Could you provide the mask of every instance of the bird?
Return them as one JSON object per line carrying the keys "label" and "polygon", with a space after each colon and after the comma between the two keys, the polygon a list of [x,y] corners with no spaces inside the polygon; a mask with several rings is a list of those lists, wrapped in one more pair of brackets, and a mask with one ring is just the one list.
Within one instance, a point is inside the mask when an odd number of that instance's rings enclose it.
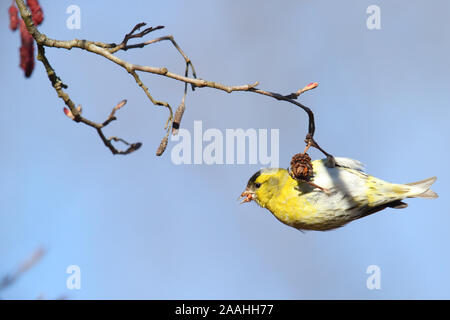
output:
{"label": "bird", "polygon": [[300,230],[326,231],[341,227],[352,221],[362,218],[387,208],[401,209],[409,206],[401,200],[408,198],[424,198],[433,199],[439,196],[429,188],[436,180],[436,176],[413,183],[401,184],[390,183],[370,175],[364,172],[364,166],[360,161],[342,157],[333,157],[332,165],[329,158],[312,161],[312,175],[309,181],[294,179],[290,174],[288,169],[276,168],[265,168],[258,171],[249,179],[246,189],[241,195],[242,203],[254,201],[260,206],[269,210],[278,220],[287,225]]}

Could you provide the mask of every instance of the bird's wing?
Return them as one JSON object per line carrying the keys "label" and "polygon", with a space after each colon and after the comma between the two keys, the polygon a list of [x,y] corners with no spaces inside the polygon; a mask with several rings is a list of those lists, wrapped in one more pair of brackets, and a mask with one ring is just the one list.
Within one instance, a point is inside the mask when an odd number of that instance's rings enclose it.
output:
{"label": "bird's wing", "polygon": [[[313,161],[314,170],[313,183],[330,191],[336,193],[339,197],[347,198],[352,202],[356,201],[358,202],[362,201],[366,198],[366,183],[368,175],[362,171],[364,166],[358,161],[346,158],[337,157],[336,160],[336,166],[332,168],[325,166],[325,160],[321,161]],[[325,196],[329,196],[326,193]]]}
{"label": "bird's wing", "polygon": [[341,167],[346,168],[357,170],[359,171],[364,172],[364,164],[357,160],[352,159],[343,157],[335,157],[335,161],[337,166]]}

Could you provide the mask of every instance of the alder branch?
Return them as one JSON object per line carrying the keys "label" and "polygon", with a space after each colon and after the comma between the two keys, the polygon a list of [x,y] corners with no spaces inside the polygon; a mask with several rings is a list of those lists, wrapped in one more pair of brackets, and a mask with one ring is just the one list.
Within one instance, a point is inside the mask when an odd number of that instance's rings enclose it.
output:
{"label": "alder branch", "polygon": [[[158,156],[162,154],[167,146],[169,134],[177,134],[186,107],[185,103],[187,92],[187,86],[190,85],[192,89],[206,87],[231,93],[237,91],[251,92],[288,102],[302,109],[307,113],[309,120],[308,131],[305,141],[308,145],[315,147],[325,154],[332,161],[332,156],[321,148],[314,139],[315,127],[314,115],[311,109],[296,101],[301,94],[316,87],[318,83],[313,83],[293,93],[286,95],[258,89],[259,82],[244,85],[228,86],[214,81],[210,81],[198,78],[194,66],[189,58],[175,41],[172,35],[165,36],[135,44],[127,44],[132,39],[141,38],[156,30],[160,30],[164,26],[150,27],[138,32],[146,23],[139,23],[125,36],[120,44],[75,39],[66,41],[52,39],[41,33],[33,23],[31,14],[23,0],[16,0],[17,5],[28,30],[35,40],[38,46],[38,59],[44,64],[49,78],[58,95],[69,108],[65,114],[75,121],[83,123],[96,129],[103,143],[110,149],[113,154],[128,154],[140,148],[143,143],[129,143],[122,139],[116,137],[106,138],[101,130],[115,119],[115,113],[120,107],[115,107],[108,118],[102,123],[96,123],[81,116],[81,107],[76,107],[67,93],[62,90],[67,88],[56,74],[45,56],[44,47],[50,47],[66,49],[78,48],[101,56],[124,68],[134,79],[137,84],[144,92],[153,105],[165,107],[168,111],[169,115],[164,128],[166,132],[156,152]],[[184,75],[173,73],[164,67],[156,67],[133,64],[119,58],[113,54],[121,50],[126,51],[130,49],[141,48],[161,41],[170,41],[186,62],[186,67]],[[184,92],[182,100],[175,113],[168,102],[155,99],[140,78],[137,72],[144,72],[170,78],[184,83]],[[119,151],[113,146],[112,141],[124,143],[130,147],[124,151]],[[189,78],[189,70],[193,75]]]}
{"label": "alder branch", "polygon": [[45,50],[42,45],[38,45],[38,54],[37,59],[42,62],[46,70],[48,77],[52,84],[58,95],[64,102],[68,109],[64,109],[65,114],[74,121],[83,123],[95,129],[106,146],[110,149],[113,154],[128,154],[140,148],[142,144],[140,142],[129,144],[130,146],[126,151],[120,151],[115,148],[111,141],[113,139],[106,139],[103,133],[102,129],[118,118],[115,117],[115,112],[123,106],[127,102],[124,100],[114,107],[109,117],[102,123],[97,123],[87,119],[81,115],[82,111],[81,106],[75,107],[75,103],[70,98],[68,94],[62,89],[67,87],[67,85],[63,84],[60,78],[56,74],[54,70],[51,66],[45,55]]}

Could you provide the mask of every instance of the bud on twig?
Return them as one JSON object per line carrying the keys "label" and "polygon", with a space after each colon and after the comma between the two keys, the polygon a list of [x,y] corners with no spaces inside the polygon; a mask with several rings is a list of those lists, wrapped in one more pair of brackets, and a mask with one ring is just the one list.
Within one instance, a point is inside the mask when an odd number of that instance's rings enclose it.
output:
{"label": "bud on twig", "polygon": [[309,84],[297,92],[296,95],[297,97],[305,92],[313,89],[317,87],[318,85],[318,83],[317,82],[313,82]]}
{"label": "bud on twig", "polygon": [[75,118],[71,111],[68,108],[64,107],[63,110],[66,116],[72,120],[76,119]]}
{"label": "bud on twig", "polygon": [[301,92],[303,92],[314,89],[315,88],[319,85],[318,84],[317,82],[313,82],[309,84],[302,89]]}

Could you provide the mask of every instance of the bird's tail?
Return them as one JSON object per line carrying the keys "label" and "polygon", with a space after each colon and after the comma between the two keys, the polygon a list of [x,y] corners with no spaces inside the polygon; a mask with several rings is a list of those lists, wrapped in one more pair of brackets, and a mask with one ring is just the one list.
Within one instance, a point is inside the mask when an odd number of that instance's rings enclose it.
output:
{"label": "bird's tail", "polygon": [[436,177],[432,177],[427,179],[416,182],[405,184],[410,187],[410,192],[407,193],[409,193],[408,198],[415,198],[413,197],[422,198],[426,198],[431,199],[438,198],[438,196],[435,192],[430,189],[431,185],[435,182],[437,178]]}

